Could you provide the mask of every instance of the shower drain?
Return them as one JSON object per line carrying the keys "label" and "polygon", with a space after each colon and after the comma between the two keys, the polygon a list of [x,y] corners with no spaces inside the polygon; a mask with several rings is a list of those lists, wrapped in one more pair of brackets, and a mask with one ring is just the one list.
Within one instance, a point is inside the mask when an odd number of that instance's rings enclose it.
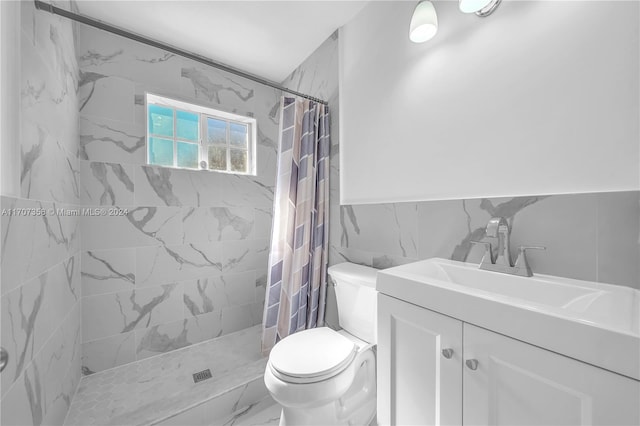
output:
{"label": "shower drain", "polygon": [[210,369],[207,369],[193,374],[193,377],[194,383],[197,383],[204,380],[212,378],[212,375]]}

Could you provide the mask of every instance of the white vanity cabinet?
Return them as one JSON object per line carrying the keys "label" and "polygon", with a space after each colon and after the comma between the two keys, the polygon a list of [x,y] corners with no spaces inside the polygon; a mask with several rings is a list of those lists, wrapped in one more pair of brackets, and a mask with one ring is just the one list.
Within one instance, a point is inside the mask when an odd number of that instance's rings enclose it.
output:
{"label": "white vanity cabinet", "polygon": [[378,343],[377,356],[378,400],[377,415],[378,423],[382,425],[460,425],[462,421],[462,322],[457,320],[384,295],[378,294]]}
{"label": "white vanity cabinet", "polygon": [[[465,323],[463,327],[464,338],[463,393],[463,417],[466,425],[640,425],[640,382],[541,348]],[[466,364],[466,360],[477,360],[477,369],[472,371]]]}
{"label": "white vanity cabinet", "polygon": [[640,425],[640,382],[635,380],[505,336],[379,293],[378,313],[378,422],[382,425],[435,425],[439,424],[492,425]]}

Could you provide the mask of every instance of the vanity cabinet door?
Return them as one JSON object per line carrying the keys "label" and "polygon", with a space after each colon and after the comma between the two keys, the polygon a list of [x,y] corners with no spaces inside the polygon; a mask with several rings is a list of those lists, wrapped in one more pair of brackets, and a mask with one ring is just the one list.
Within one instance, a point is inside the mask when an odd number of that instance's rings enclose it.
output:
{"label": "vanity cabinet door", "polygon": [[640,382],[594,366],[464,323],[464,395],[463,417],[465,425],[640,425]]}
{"label": "vanity cabinet door", "polygon": [[384,295],[378,294],[378,343],[377,372],[378,384],[377,413],[379,425],[461,425],[462,418],[462,322],[457,320]]}

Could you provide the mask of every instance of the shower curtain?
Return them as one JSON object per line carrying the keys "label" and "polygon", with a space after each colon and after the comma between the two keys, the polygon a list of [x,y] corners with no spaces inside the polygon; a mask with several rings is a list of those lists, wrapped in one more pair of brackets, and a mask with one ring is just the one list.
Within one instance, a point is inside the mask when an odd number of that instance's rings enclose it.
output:
{"label": "shower curtain", "polygon": [[313,101],[283,97],[281,107],[278,170],[274,203],[274,211],[262,332],[262,351],[266,355],[279,340],[298,331],[324,325],[324,317],[326,294],[326,274],[328,259],[329,158],[330,144],[328,107]]}

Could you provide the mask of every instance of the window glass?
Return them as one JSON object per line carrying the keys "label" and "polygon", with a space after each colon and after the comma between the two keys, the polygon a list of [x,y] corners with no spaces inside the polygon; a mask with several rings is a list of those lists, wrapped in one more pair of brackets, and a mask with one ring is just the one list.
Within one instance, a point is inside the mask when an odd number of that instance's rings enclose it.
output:
{"label": "window glass", "polygon": [[193,168],[198,168],[198,163],[199,145],[197,144],[191,143],[177,142],[177,163],[178,167]]}
{"label": "window glass", "polygon": [[148,119],[149,133],[154,135],[161,136],[173,137],[173,110],[174,109],[153,104],[148,106]]}
{"label": "window glass", "polygon": [[226,134],[227,123],[228,122],[208,117],[207,120],[207,142],[214,144],[226,144],[227,132]]}
{"label": "window glass", "polygon": [[176,112],[177,124],[176,128],[177,138],[191,141],[198,142],[199,140],[199,115],[195,113],[186,112],[186,111],[177,110]]}
{"label": "window glass", "polygon": [[232,149],[230,151],[230,161],[231,171],[240,172],[247,172],[247,151],[244,151]]}
{"label": "window glass", "polygon": [[256,120],[251,117],[243,116],[154,95],[146,94],[147,114],[147,164],[180,168],[209,170],[243,174],[254,174],[256,135]]}
{"label": "window glass", "polygon": [[230,144],[234,146],[240,147],[246,149],[247,147],[247,125],[236,123],[230,123]]}
{"label": "window glass", "polygon": [[226,170],[227,168],[226,148],[214,146],[208,146],[208,159],[209,169],[214,170]]}
{"label": "window glass", "polygon": [[169,166],[173,166],[173,141],[171,140],[150,137],[148,147],[149,151],[149,160],[150,164],[164,165]]}

